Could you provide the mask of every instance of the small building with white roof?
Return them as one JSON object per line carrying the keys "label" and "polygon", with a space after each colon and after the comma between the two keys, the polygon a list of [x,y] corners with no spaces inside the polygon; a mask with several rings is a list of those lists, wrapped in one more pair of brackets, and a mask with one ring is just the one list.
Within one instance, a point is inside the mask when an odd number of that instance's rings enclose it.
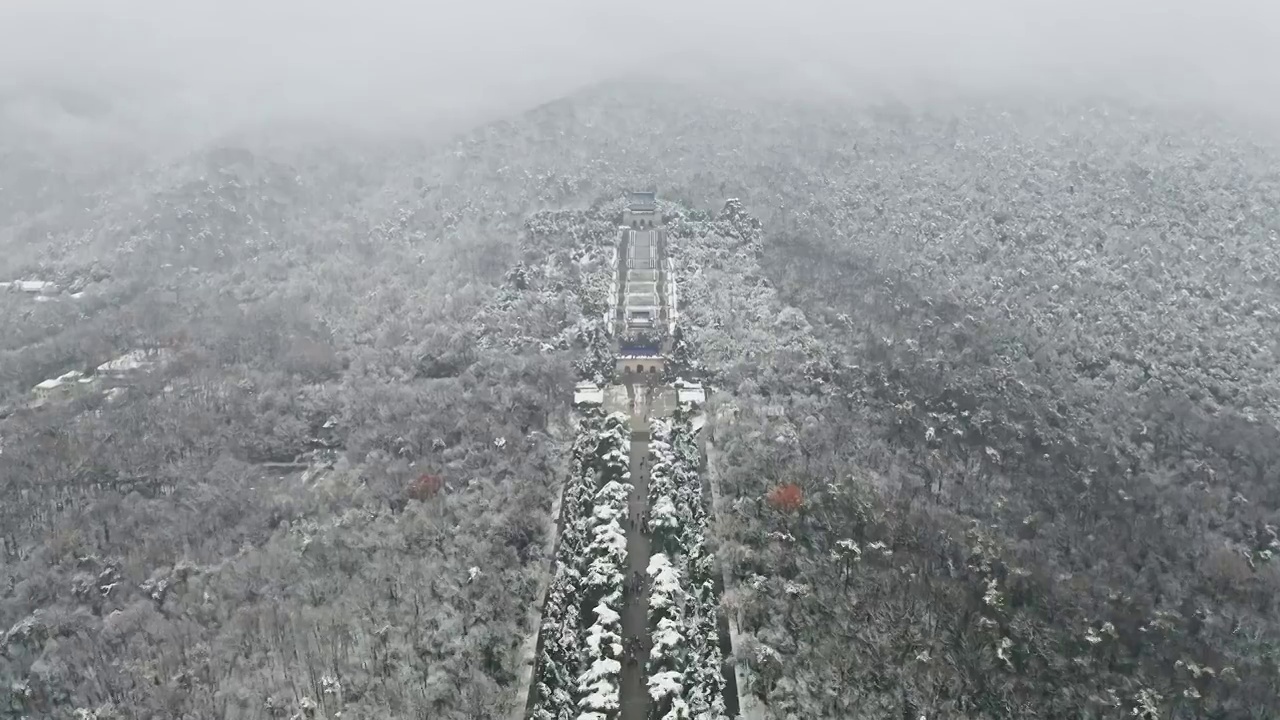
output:
{"label": "small building with white roof", "polygon": [[574,405],[584,405],[591,406],[604,404],[604,391],[594,383],[587,381],[583,381],[576,384],[574,395]]}
{"label": "small building with white roof", "polygon": [[68,394],[79,388],[93,383],[93,378],[87,377],[81,371],[71,370],[55,378],[48,379],[38,384],[32,389],[38,400],[47,400],[53,397]]}
{"label": "small building with white roof", "polygon": [[677,395],[677,402],[681,404],[689,403],[695,405],[704,405],[706,401],[706,396],[705,389],[700,383],[692,383],[678,380],[675,384]]}
{"label": "small building with white roof", "polygon": [[132,350],[110,361],[103,363],[96,368],[97,374],[117,378],[124,377],[135,373],[152,369],[157,361],[163,361],[167,355],[162,351],[148,352],[144,350]]}
{"label": "small building with white roof", "polygon": [[47,295],[57,293],[57,288],[56,284],[50,281],[34,280],[18,280],[12,282],[9,286],[11,290],[21,291],[25,293]]}

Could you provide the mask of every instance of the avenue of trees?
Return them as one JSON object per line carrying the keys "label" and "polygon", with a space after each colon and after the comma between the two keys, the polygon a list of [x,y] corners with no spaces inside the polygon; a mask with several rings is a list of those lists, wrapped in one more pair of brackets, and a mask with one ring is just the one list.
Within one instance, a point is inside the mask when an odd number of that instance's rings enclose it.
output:
{"label": "avenue of trees", "polygon": [[706,540],[709,523],[699,468],[700,455],[687,407],[673,419],[652,420],[648,529],[653,543],[647,572],[649,579],[649,630],[653,641],[646,670],[651,703],[649,716],[654,720],[677,720],[687,718],[718,720],[726,717],[725,690],[718,623],[720,598],[714,581],[715,564]]}
{"label": "avenue of trees", "polygon": [[535,720],[600,720],[617,717],[622,663],[621,608],[626,575],[627,549],[623,526],[627,518],[627,500],[631,490],[628,456],[630,433],[625,415],[590,411],[580,420],[561,509],[561,523],[551,588],[544,605],[530,716]]}

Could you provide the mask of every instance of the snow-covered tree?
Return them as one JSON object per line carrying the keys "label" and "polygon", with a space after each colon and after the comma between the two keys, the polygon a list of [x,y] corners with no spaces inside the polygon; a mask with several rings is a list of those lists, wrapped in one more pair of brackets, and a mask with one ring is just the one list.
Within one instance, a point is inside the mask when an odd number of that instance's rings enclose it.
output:
{"label": "snow-covered tree", "polygon": [[[626,458],[629,439],[625,416],[589,413],[580,420],[571,458],[571,470],[562,503],[562,529],[556,556],[555,573],[543,613],[541,650],[536,671],[533,716],[539,720],[564,720],[574,716],[584,700],[591,699],[589,707],[597,709],[609,706],[609,682],[614,688],[612,702],[616,704],[617,669],[620,650],[616,617],[625,576],[626,542],[621,522],[626,516],[630,487]],[[596,621],[584,630],[582,623],[594,615]]]}
{"label": "snow-covered tree", "polygon": [[594,609],[596,621],[588,630],[586,636],[586,670],[578,679],[578,690],[581,697],[577,704],[582,711],[577,720],[608,720],[614,717],[620,706],[620,678],[621,666],[620,657],[622,653],[620,615],[612,608],[620,603],[622,593],[616,592],[601,599]]}
{"label": "snow-covered tree", "polygon": [[615,413],[607,417],[595,438],[594,458],[598,469],[596,476],[598,484],[593,495],[591,515],[588,521],[590,542],[583,551],[585,569],[580,600],[587,603],[597,620],[585,633],[584,670],[577,681],[578,706],[582,711],[579,720],[602,720],[613,717],[618,708],[620,675],[621,637],[620,617],[616,609],[620,607],[625,579],[626,539],[621,523],[627,516],[629,495],[632,489],[627,458],[629,434],[625,415]]}
{"label": "snow-covered tree", "polygon": [[652,420],[650,447],[651,466],[648,490],[648,527],[655,552],[674,554],[681,552],[681,522],[675,502],[677,491],[674,479],[675,467],[675,457],[670,447],[671,423],[663,418]]}
{"label": "snow-covered tree", "polygon": [[650,717],[656,720],[671,720],[688,717],[684,700],[685,690],[687,626],[684,620],[685,592],[682,587],[679,573],[666,554],[659,553],[652,556],[647,569],[650,585],[648,625],[652,640],[652,646],[647,665],[647,686],[651,701]]}
{"label": "snow-covered tree", "polygon": [[563,497],[561,511],[562,528],[557,549],[553,579],[543,609],[540,650],[535,669],[533,718],[537,720],[566,720],[574,716],[581,664],[582,617],[581,600],[585,588],[584,575],[589,569],[588,553],[594,539],[593,514],[598,462],[595,453],[605,418],[598,413],[589,413],[579,421],[571,456],[570,471]]}
{"label": "snow-covered tree", "polygon": [[626,558],[626,538],[622,527],[618,521],[626,516],[626,498],[629,491],[626,485],[611,480],[597,492],[598,501],[592,520],[592,541],[586,551],[589,564],[584,579],[584,587],[595,594],[606,594],[612,590],[621,587],[623,583]]}
{"label": "snow-covered tree", "polygon": [[650,448],[652,467],[649,488],[649,528],[653,538],[654,552],[647,571],[651,582],[649,624],[653,644],[647,669],[652,720],[673,720],[677,718],[724,718],[724,681],[720,669],[722,654],[719,646],[718,601],[713,578],[714,563],[705,546],[707,515],[699,470],[700,453],[688,417],[679,413],[673,420],[659,419],[652,422]]}
{"label": "snow-covered tree", "polygon": [[608,594],[616,590],[620,592],[625,579],[626,547],[625,533],[621,524],[628,515],[628,500],[632,489],[627,454],[629,443],[626,417],[618,412],[606,417],[603,429],[598,433],[596,453],[600,466],[599,485],[594,494],[590,526],[591,542],[584,552],[588,564],[584,580],[592,599]]}

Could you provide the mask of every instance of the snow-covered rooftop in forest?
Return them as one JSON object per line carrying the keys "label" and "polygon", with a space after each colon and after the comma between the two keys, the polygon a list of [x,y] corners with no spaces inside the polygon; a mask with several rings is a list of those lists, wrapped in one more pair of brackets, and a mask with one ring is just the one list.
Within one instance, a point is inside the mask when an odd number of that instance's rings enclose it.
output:
{"label": "snow-covered rooftop in forest", "polygon": [[36,280],[16,280],[9,284],[10,288],[30,293],[39,293],[52,292],[56,287],[55,283],[50,281]]}
{"label": "snow-covered rooftop in forest", "polygon": [[656,192],[648,191],[634,191],[629,193],[628,202],[628,208],[632,210],[651,211],[656,209]]}
{"label": "snow-covered rooftop in forest", "polygon": [[677,384],[677,399],[679,403],[684,403],[705,404],[706,399],[705,390],[702,385],[693,383]]}
{"label": "snow-covered rooftop in forest", "polygon": [[598,405],[603,403],[604,399],[604,391],[594,383],[585,381],[577,384],[574,394],[574,404],[585,404]]}
{"label": "snow-covered rooftop in forest", "polygon": [[149,368],[155,359],[160,357],[160,353],[150,354],[143,350],[133,350],[102,364],[97,367],[97,372],[105,374],[122,374],[137,370]]}

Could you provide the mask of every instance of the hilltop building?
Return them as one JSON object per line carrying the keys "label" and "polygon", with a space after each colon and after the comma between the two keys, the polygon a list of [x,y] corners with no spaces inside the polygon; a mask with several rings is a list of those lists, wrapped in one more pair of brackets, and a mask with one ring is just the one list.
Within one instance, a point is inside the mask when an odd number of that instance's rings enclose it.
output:
{"label": "hilltop building", "polygon": [[654,228],[661,225],[661,217],[658,211],[655,192],[645,191],[629,192],[628,204],[623,214],[623,224],[633,229]]}
{"label": "hilltop building", "polygon": [[[601,406],[608,412],[629,413],[632,417],[665,416],[680,411],[692,414],[695,430],[704,424],[708,389],[698,383],[676,378],[668,384],[668,361],[674,350],[677,312],[675,264],[668,247],[669,238],[653,191],[629,192],[626,209],[618,226],[616,243],[610,251],[613,270],[607,307],[604,311],[615,362],[614,378],[603,385],[584,380],[574,387],[573,404],[579,411]],[[600,346],[593,344],[592,364],[603,359]],[[600,335],[594,335],[593,341],[603,340]]]}

